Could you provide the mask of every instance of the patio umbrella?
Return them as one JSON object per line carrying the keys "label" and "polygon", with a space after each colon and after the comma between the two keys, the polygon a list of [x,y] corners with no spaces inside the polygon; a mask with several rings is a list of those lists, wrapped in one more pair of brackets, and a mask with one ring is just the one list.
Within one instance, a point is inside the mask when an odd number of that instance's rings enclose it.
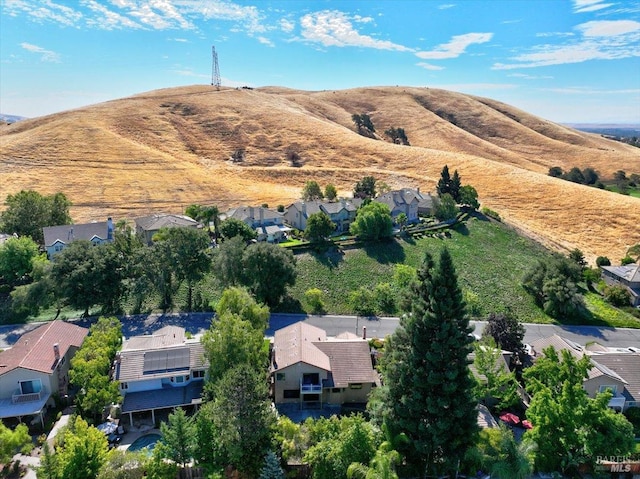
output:
{"label": "patio umbrella", "polygon": [[520,424],[520,420],[518,416],[512,413],[507,412],[500,415],[499,419],[506,423],[514,426]]}
{"label": "patio umbrella", "polygon": [[533,427],[533,426],[530,421],[526,420],[523,420],[521,424],[526,429],[532,429]]}

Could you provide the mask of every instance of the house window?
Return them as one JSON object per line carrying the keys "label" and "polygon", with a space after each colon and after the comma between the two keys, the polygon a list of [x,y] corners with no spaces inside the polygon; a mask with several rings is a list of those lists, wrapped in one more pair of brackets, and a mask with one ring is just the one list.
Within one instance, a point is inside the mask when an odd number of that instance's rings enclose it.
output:
{"label": "house window", "polygon": [[362,389],[362,383],[351,383],[353,384],[349,384],[349,388],[352,389]]}
{"label": "house window", "polygon": [[599,392],[602,393],[610,389],[614,396],[617,394],[617,386],[613,385],[601,385],[599,388]]}
{"label": "house window", "polygon": [[128,388],[128,384],[127,382],[123,382],[122,384],[121,382],[121,389],[123,390],[127,390]]}
{"label": "house window", "polygon": [[285,379],[285,373],[276,373],[276,380],[279,381],[284,381]]}
{"label": "house window", "polygon": [[340,388],[332,388],[332,393],[341,393],[342,391],[342,389]]}
{"label": "house window", "polygon": [[34,379],[36,380],[20,381],[19,382],[21,394],[30,394],[39,393],[42,388],[41,379]]}
{"label": "house window", "polygon": [[184,376],[176,376],[176,383],[183,383],[185,379]]}
{"label": "house window", "polygon": [[299,389],[293,389],[291,390],[284,390],[283,393],[283,397],[286,399],[297,399],[300,397],[300,393]]}
{"label": "house window", "polygon": [[315,385],[320,384],[319,375],[319,373],[304,373],[303,376],[303,384],[306,385],[310,385],[314,384]]}
{"label": "house window", "polygon": [[205,371],[203,370],[197,370],[192,372],[192,377],[195,379],[204,378],[205,376]]}

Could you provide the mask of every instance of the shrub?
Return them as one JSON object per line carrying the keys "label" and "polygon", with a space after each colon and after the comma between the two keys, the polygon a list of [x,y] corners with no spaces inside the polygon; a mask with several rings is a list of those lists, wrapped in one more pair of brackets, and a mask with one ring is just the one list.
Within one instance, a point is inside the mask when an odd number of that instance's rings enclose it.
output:
{"label": "shrub", "polygon": [[376,308],[379,313],[388,314],[394,313],[396,308],[394,292],[390,283],[380,283],[376,285],[374,291],[374,295],[376,306]]}
{"label": "shrub", "polygon": [[625,266],[626,265],[630,264],[635,263],[635,262],[634,258],[630,257],[628,255],[621,259],[621,265]]}
{"label": "shrub", "polygon": [[622,286],[616,285],[605,287],[604,294],[605,300],[611,304],[618,307],[628,305],[630,302],[630,296],[628,291]]}
{"label": "shrub", "polygon": [[640,407],[630,407],[623,413],[629,422],[633,425],[634,429],[634,433],[636,437],[640,436]]}
{"label": "shrub", "polygon": [[306,302],[309,308],[311,313],[318,314],[324,312],[325,308],[324,297],[324,293],[320,289],[316,288],[311,288],[306,291],[304,295],[305,302]]}
{"label": "shrub", "polygon": [[497,221],[501,221],[501,218],[499,214],[495,211],[487,207],[482,207],[481,211],[483,215],[484,215]]}
{"label": "shrub", "polygon": [[612,264],[611,263],[608,257],[604,256],[598,256],[596,260],[596,265],[599,267],[605,266],[609,266]]}

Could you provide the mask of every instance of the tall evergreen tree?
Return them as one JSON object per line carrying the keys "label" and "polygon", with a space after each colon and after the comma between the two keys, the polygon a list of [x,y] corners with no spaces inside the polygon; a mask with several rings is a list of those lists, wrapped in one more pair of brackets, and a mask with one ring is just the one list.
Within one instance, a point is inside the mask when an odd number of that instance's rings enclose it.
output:
{"label": "tall evergreen tree", "polygon": [[448,167],[448,165],[445,165],[442,170],[441,174],[441,178],[439,180],[437,184],[437,192],[439,197],[441,197],[448,192],[450,195],[450,189],[451,179]]}
{"label": "tall evergreen tree", "polygon": [[385,385],[381,415],[392,436],[404,433],[410,439],[398,449],[405,457],[412,474],[418,474],[422,477],[429,473],[455,472],[467,449],[474,444],[477,414],[472,392],[473,384],[468,368],[472,339],[461,290],[458,285],[455,271],[448,249],[443,249],[437,267],[428,252],[411,288],[411,312],[401,320],[400,326],[390,338],[383,365]]}
{"label": "tall evergreen tree", "polygon": [[449,187],[451,196],[455,199],[457,203],[460,201],[461,180],[459,175],[457,169],[455,169]]}

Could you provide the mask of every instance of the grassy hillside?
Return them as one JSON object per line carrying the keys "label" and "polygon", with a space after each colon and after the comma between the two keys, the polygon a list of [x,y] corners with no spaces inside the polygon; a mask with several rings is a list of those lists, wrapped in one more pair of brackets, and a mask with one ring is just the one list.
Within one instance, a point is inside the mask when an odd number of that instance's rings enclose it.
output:
{"label": "grassy hillside", "polygon": [[[305,254],[297,256],[299,274],[296,284],[291,290],[292,297],[302,303],[306,289],[319,288],[325,293],[327,312],[353,314],[347,300],[349,292],[362,286],[373,290],[378,283],[392,282],[395,263],[418,267],[427,251],[435,257],[445,245],[450,250],[459,278],[459,284],[467,296],[472,298],[471,305],[479,318],[491,313],[510,310],[523,322],[545,323],[556,322],[539,308],[521,286],[522,276],[539,260],[549,256],[550,252],[532,240],[519,236],[514,230],[497,223],[473,218],[453,231],[450,239],[426,238],[414,240],[395,240],[389,243],[374,244],[362,249],[347,250],[342,254]],[[640,327],[640,321],[628,314],[617,310],[592,295],[588,296],[587,305],[591,314],[583,323],[619,326]]]}
{"label": "grassy hillside", "polygon": [[[640,149],[558,125],[496,101],[437,89],[392,87],[310,92],[271,87],[249,90],[194,86],[154,91],[127,98],[0,127],[0,198],[23,189],[36,189],[45,194],[61,191],[68,195],[74,205],[71,212],[76,222],[137,216],[159,211],[180,212],[190,203],[216,204],[222,208],[253,204],[286,204],[298,198],[304,182],[313,178],[321,184],[334,183],[342,195],[349,195],[356,180],[370,174],[394,187],[417,187],[433,191],[443,165],[459,170],[464,182],[476,186],[483,204],[499,212],[504,219],[547,246],[565,251],[578,246],[592,262],[599,254],[620,259],[629,245],[640,242],[640,199],[574,184],[546,176],[550,166],[596,168],[605,180],[617,170],[640,173]],[[356,132],[350,116],[354,113],[369,113],[378,133],[378,139],[365,138]],[[394,145],[383,136],[389,127],[403,127],[412,146]],[[291,167],[285,156],[291,148],[301,155],[301,167]],[[229,161],[233,151],[243,148],[246,159],[240,163]]]}

